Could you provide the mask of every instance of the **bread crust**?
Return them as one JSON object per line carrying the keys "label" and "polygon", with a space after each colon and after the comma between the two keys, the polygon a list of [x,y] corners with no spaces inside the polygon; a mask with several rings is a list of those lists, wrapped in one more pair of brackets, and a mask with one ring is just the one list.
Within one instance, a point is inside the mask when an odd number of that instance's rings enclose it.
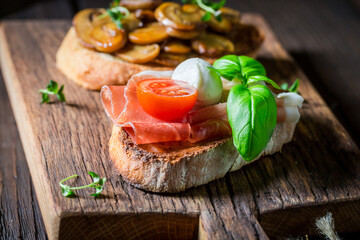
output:
{"label": "bread crust", "polygon": [[100,90],[103,85],[125,85],[132,75],[148,70],[160,71],[173,70],[173,68],[160,66],[153,64],[136,64],[123,61],[119,58],[110,54],[98,52],[81,46],[77,38],[75,29],[71,27],[59,48],[56,55],[56,64],[58,69],[65,75],[79,85],[87,89],[94,90]]}
{"label": "bread crust", "polygon": [[[109,144],[109,148],[110,158],[116,171],[122,176],[124,180],[136,187],[153,192],[170,192],[170,193],[183,191],[189,188],[201,185],[225,176],[228,172],[237,170],[251,162],[245,162],[238,153],[232,142],[232,138],[210,141],[193,144],[186,142],[179,142],[143,145],[138,145],[134,144],[128,134],[120,127],[114,125]],[[265,150],[261,153],[257,159],[264,155],[269,155],[281,150],[282,146],[291,140],[292,138],[296,123],[279,123],[275,129],[273,136]]]}

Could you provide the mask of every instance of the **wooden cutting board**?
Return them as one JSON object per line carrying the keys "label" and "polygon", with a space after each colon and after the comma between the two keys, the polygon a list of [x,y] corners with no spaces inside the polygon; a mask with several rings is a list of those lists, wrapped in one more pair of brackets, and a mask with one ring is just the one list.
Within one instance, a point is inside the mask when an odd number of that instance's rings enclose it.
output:
{"label": "wooden cutting board", "polygon": [[[71,23],[67,21],[7,21],[2,23],[0,34],[0,49],[1,65],[33,181],[48,235],[50,239],[255,239],[296,236],[317,235],[314,225],[315,218],[331,211],[335,219],[337,231],[343,233],[360,231],[360,171],[359,150],[342,126],[334,116],[307,78],[282,47],[262,17],[255,14],[244,14],[244,21],[258,25],[266,34],[266,40],[261,50],[259,59],[265,66],[270,77],[280,83],[301,78],[300,93],[305,99],[301,118],[292,142],[284,146],[282,152],[262,159],[221,179],[179,194],[158,194],[148,193],[128,185],[112,170],[107,147],[112,125],[106,116],[100,102],[99,93],[80,88],[58,71],[55,64],[55,54]],[[92,190],[78,190],[78,197],[70,199],[62,196],[58,183],[61,179],[77,173],[80,177],[72,184],[84,185],[92,181],[86,171],[93,171],[108,179],[103,196],[97,199],[89,196]],[[38,90],[45,87],[51,78],[65,85],[67,104],[55,103],[41,106]]]}

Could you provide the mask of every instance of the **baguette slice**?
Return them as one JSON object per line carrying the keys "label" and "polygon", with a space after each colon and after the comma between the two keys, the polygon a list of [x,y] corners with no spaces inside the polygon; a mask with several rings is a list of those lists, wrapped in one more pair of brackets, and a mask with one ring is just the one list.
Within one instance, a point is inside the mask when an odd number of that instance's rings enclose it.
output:
{"label": "baguette slice", "polygon": [[[201,185],[225,176],[228,172],[237,170],[249,163],[243,160],[234,146],[231,138],[192,144],[187,142],[176,142],[156,144],[140,145],[134,144],[128,134],[120,127],[114,125],[111,138],[109,144],[110,157],[116,170],[127,182],[136,187],[153,192],[178,192],[183,191],[189,188]],[[270,155],[281,150],[282,146],[291,140],[296,126],[295,122],[285,122],[277,125],[270,141],[266,148],[257,158],[258,159],[264,155]]]}

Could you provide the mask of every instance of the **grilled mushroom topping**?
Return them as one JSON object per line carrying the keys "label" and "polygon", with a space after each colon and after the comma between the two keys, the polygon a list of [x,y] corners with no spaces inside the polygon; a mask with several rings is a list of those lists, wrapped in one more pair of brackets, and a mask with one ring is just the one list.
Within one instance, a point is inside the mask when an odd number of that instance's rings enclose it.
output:
{"label": "grilled mushroom topping", "polygon": [[146,63],[154,59],[158,56],[160,52],[160,48],[158,44],[144,45],[138,45],[128,44],[126,47],[116,52],[116,55],[123,60],[133,63]]}
{"label": "grilled mushroom topping", "polygon": [[160,22],[165,25],[173,28],[177,30],[195,30],[196,26],[202,23],[201,20],[203,14],[200,8],[194,5],[190,5],[188,4],[181,7],[179,4],[171,2],[165,2],[158,7],[155,11],[155,18]]}
{"label": "grilled mushroom topping", "polygon": [[167,41],[163,48],[164,52],[168,53],[177,54],[186,54],[191,52],[191,48],[184,42],[180,40],[170,39],[171,40]]}
{"label": "grilled mushroom topping", "polygon": [[138,9],[154,9],[162,3],[162,0],[122,0],[121,2],[120,0],[120,5],[126,7],[128,10],[133,11],[137,10]]}
{"label": "grilled mushroom topping", "polygon": [[110,53],[115,51],[123,47],[127,40],[127,36],[124,30],[117,27],[115,23],[112,22],[110,18],[97,19],[99,15],[105,11],[102,9],[85,9],[76,14],[73,21],[74,26],[81,44],[85,47],[95,49],[102,52]]}
{"label": "grilled mushroom topping", "polygon": [[168,38],[168,35],[166,31],[166,27],[158,22],[154,22],[147,25],[143,28],[141,28],[137,29],[129,34],[129,40],[134,43],[137,44],[147,44],[158,43],[163,41]]}
{"label": "grilled mushroom topping", "polygon": [[219,35],[210,33],[204,33],[197,38],[192,40],[191,42],[192,46],[193,49],[200,54],[211,57],[215,57],[220,56],[226,53],[229,53],[234,51],[234,44],[228,39]]}
{"label": "grilled mushroom topping", "polygon": [[174,67],[178,66],[181,62],[185,61],[188,57],[187,55],[183,54],[176,54],[164,53],[160,53],[158,57],[151,61],[160,65],[161,65],[169,67]]}

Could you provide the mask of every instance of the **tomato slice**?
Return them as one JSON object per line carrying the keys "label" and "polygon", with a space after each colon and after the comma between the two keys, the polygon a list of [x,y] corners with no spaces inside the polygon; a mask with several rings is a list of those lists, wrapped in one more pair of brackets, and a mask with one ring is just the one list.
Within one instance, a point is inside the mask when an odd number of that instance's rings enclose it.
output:
{"label": "tomato slice", "polygon": [[137,82],[137,97],[140,104],[144,110],[146,112],[152,116],[160,119],[169,121],[181,118],[194,107],[197,99],[197,89],[185,82],[176,80],[166,79],[148,79]]}

